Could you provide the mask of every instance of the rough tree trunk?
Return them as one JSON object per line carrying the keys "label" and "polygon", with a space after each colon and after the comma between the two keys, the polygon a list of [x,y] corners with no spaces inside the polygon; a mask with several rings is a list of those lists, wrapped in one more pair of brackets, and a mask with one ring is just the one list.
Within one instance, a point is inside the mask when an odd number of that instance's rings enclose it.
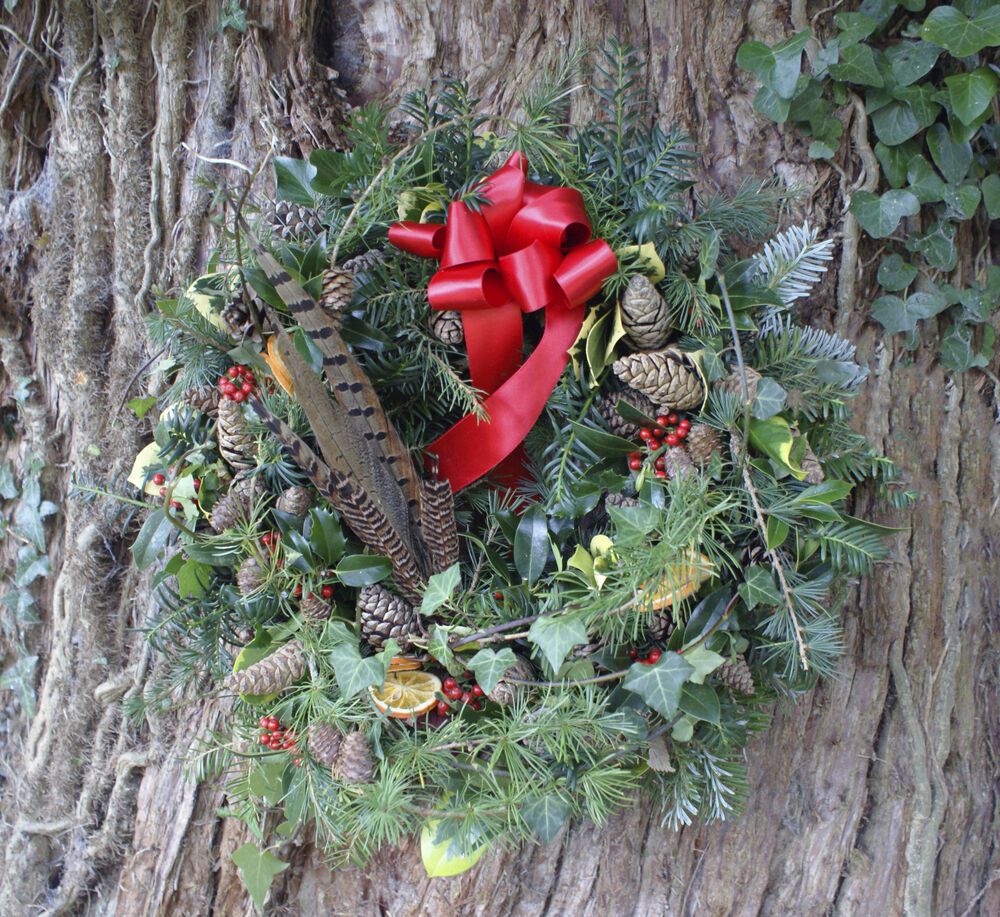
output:
{"label": "rough tree trunk", "polygon": [[[428,882],[413,848],[380,856],[370,869],[329,871],[306,838],[286,851],[292,862],[271,897],[281,914],[487,915],[1000,914],[997,840],[998,614],[996,493],[1000,492],[1000,441],[988,390],[979,392],[975,374],[951,377],[936,364],[934,341],[909,354],[866,322],[867,260],[851,256],[854,227],[842,220],[844,194],[867,180],[857,138],[842,161],[847,178],[807,157],[802,142],[752,113],[752,85],[733,63],[737,45],[750,37],[774,40],[803,22],[805,3],[650,0],[629,3],[507,0],[262,0],[250,3],[246,32],[220,21],[222,4],[177,0],[22,0],[4,17],[0,141],[4,205],[0,219],[0,353],[6,418],[13,379],[32,375],[37,382],[12,438],[0,445],[17,466],[30,451],[45,460],[44,494],[62,505],[49,530],[53,571],[41,587],[42,622],[16,625],[36,665],[37,713],[31,722],[5,691],[9,721],[4,754],[2,914],[234,915],[250,909],[228,855],[243,839],[238,823],[217,821],[221,790],[186,781],[182,757],[197,734],[221,716],[212,708],[158,716],[138,729],[123,713],[156,663],[135,632],[149,611],[145,581],[126,564],[131,530],[65,498],[70,473],[115,476],[126,471],[144,432],[119,405],[145,388],[132,377],[150,356],[141,325],[155,289],[170,290],[196,268],[211,242],[209,180],[244,181],[241,171],[209,159],[257,163],[269,146],[301,154],[336,143],[347,106],[425,84],[441,73],[467,77],[476,91],[503,109],[536,74],[582,41],[595,46],[615,34],[643,49],[651,62],[649,96],[662,120],[680,119],[702,146],[706,177],[724,188],[769,173],[811,189],[800,208],[827,233],[841,234],[841,270],[809,304],[816,320],[855,336],[874,370],[858,412],[860,428],[897,458],[922,496],[911,519],[874,508],[880,521],[909,525],[886,562],[845,608],[847,649],[837,681],[778,713],[775,728],[751,749],[754,790],[748,814],[733,824],[672,833],[638,810],[603,828],[578,824],[548,846],[495,853],[464,877]],[[11,642],[4,667],[17,661]]]}

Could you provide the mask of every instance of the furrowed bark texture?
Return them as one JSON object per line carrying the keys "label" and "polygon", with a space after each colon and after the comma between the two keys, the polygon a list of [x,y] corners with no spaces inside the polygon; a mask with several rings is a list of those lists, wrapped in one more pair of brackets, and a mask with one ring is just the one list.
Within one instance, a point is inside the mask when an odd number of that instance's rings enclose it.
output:
{"label": "furrowed bark texture", "polygon": [[[271,893],[270,913],[379,915],[1000,914],[997,777],[1000,710],[995,689],[1000,649],[997,575],[1000,442],[992,390],[973,374],[952,377],[936,364],[933,328],[911,353],[866,321],[872,255],[843,211],[846,194],[878,182],[862,121],[849,125],[842,174],[808,158],[803,142],[752,112],[753,85],[733,61],[741,40],[778,40],[828,4],[670,0],[594,3],[436,0],[278,0],[250,2],[245,33],[220,20],[223,3],[37,0],[4,15],[0,132],[3,208],[0,214],[0,359],[4,417],[10,417],[14,379],[33,376],[34,392],[0,448],[18,467],[30,452],[45,461],[44,494],[62,507],[48,529],[52,572],[38,591],[42,621],[5,627],[5,668],[21,654],[36,654],[37,713],[31,720],[5,690],[0,914],[233,915],[252,911],[228,854],[246,840],[237,823],[217,820],[222,790],[185,779],[183,756],[200,731],[225,723],[225,710],[212,705],[134,726],[123,713],[156,663],[136,632],[148,613],[147,581],[127,565],[134,523],[65,499],[70,475],[124,476],[145,433],[119,405],[158,383],[133,380],[137,369],[153,357],[141,326],[154,290],[171,290],[200,265],[212,242],[208,180],[243,181],[242,173],[218,159],[256,164],[269,149],[300,154],[338,143],[348,106],[421,86],[444,73],[468,78],[474,90],[503,111],[536,76],[581,42],[596,46],[615,34],[641,48],[650,62],[649,96],[663,122],[679,118],[702,147],[707,180],[731,189],[747,176],[773,176],[807,189],[800,212],[839,240],[840,269],[808,304],[814,320],[855,337],[874,371],[858,409],[858,426],[899,462],[922,497],[911,517],[896,515],[861,495],[858,510],[908,529],[893,542],[893,557],[858,589],[845,610],[847,649],[836,681],[778,713],[774,729],[750,750],[754,789],[748,814],[734,823],[670,833],[641,811],[566,830],[549,846],[494,853],[464,877],[427,881],[414,846],[380,855],[368,869],[329,870],[306,838],[284,850],[292,864]],[[5,569],[17,549],[2,545]]]}

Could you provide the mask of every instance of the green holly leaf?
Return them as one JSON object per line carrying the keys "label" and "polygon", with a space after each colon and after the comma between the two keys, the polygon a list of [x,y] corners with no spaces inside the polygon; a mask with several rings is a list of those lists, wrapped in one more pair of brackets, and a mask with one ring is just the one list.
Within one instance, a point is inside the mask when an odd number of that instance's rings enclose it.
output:
{"label": "green holly leaf", "polygon": [[580,619],[562,615],[549,615],[537,619],[530,627],[528,638],[541,652],[554,672],[559,670],[567,654],[573,647],[586,643],[588,639],[587,631]]}
{"label": "green holly leaf", "polygon": [[421,614],[428,616],[450,600],[460,584],[461,575],[459,565],[456,563],[444,571],[431,575],[424,593],[420,607]]}
{"label": "green holly leaf", "polygon": [[975,54],[984,48],[1000,44],[1000,7],[994,4],[988,7],[981,13],[970,18],[953,6],[943,6],[935,8],[928,16],[921,27],[920,34],[926,40],[943,47],[956,57],[962,58]]}
{"label": "green holly leaf", "polygon": [[966,177],[973,158],[971,145],[968,141],[960,142],[953,138],[945,125],[939,123],[931,126],[926,135],[927,144],[934,162],[947,181],[952,184],[959,184]]}
{"label": "green holly leaf", "polygon": [[903,190],[890,190],[881,195],[863,191],[854,192],[849,209],[855,216],[864,231],[874,238],[884,238],[894,231],[903,217],[916,215],[920,208],[919,200],[910,192]]}
{"label": "green holly leaf", "polygon": [[274,878],[287,868],[289,864],[280,860],[269,851],[258,849],[254,843],[248,842],[232,853],[231,859],[238,868],[244,885],[258,909],[262,910],[269,890]]}
{"label": "green holly leaf", "polygon": [[718,725],[721,720],[721,709],[718,694],[713,687],[701,684],[690,683],[683,685],[679,706],[680,710],[694,719]]}
{"label": "green holly leaf", "polygon": [[781,546],[789,535],[790,531],[789,525],[781,520],[774,516],[769,516],[767,521],[766,532],[766,546],[769,550],[773,550]]}
{"label": "green holly leaf", "polygon": [[350,587],[357,588],[373,584],[385,579],[391,574],[392,568],[391,563],[388,558],[375,555],[365,555],[357,554],[342,558],[334,571],[341,582]]}
{"label": "green holly leaf", "polygon": [[372,686],[380,686],[384,680],[384,666],[374,657],[362,657],[356,641],[350,640],[336,644],[328,653],[328,659],[333,667],[335,676],[342,695],[349,698]]}
{"label": "green holly leaf", "polygon": [[178,586],[178,592],[181,598],[196,598],[205,595],[210,581],[211,569],[209,565],[192,560],[188,560],[181,566],[176,575]]}
{"label": "green holly leaf", "polygon": [[705,644],[700,644],[684,652],[683,658],[689,665],[693,671],[689,676],[688,680],[696,684],[703,684],[705,677],[723,664],[725,660],[723,656],[706,648]]}
{"label": "green holly leaf", "polygon": [[653,666],[636,663],[631,665],[622,683],[622,687],[636,694],[651,708],[667,719],[671,719],[678,710],[683,686],[696,671],[695,667],[684,657],[677,653],[667,651]]}
{"label": "green holly leaf", "polygon": [[141,571],[149,568],[160,556],[174,527],[162,510],[157,509],[150,513],[131,547],[131,551],[136,567]]}
{"label": "green holly leaf", "polygon": [[895,292],[906,289],[914,280],[918,273],[917,268],[905,261],[897,254],[892,254],[883,259],[880,263],[877,273],[877,280],[882,287],[891,292]]}
{"label": "green holly leaf", "polygon": [[785,406],[787,394],[784,388],[773,379],[765,377],[759,381],[755,400],[751,409],[751,413],[754,418],[765,420],[778,414]]}
{"label": "green holly leaf", "polygon": [[805,477],[805,473],[797,462],[793,459],[792,452],[794,437],[787,420],[779,415],[764,420],[750,419],[750,444],[800,480]]}
{"label": "green holly leaf", "polygon": [[959,120],[966,124],[971,123],[988,109],[997,89],[998,77],[992,70],[986,67],[981,67],[971,72],[953,75],[945,78],[952,109]]}
{"label": "green holly leaf", "polygon": [[476,677],[476,681],[487,695],[492,692],[508,669],[516,663],[517,658],[510,648],[506,647],[497,652],[489,648],[480,649],[468,662],[468,668],[472,670]]}
{"label": "green holly leaf", "polygon": [[754,565],[747,570],[744,582],[739,585],[738,592],[749,610],[753,610],[757,605],[774,606],[780,604],[781,598],[774,580],[774,574],[770,567],[765,567],[761,565]]}
{"label": "green holly leaf", "polygon": [[526,583],[532,586],[540,577],[551,553],[547,519],[543,508],[537,504],[530,507],[521,517],[514,538],[514,561],[516,569]]}
{"label": "green holly leaf", "polygon": [[522,805],[520,811],[521,816],[543,844],[548,844],[554,839],[567,820],[571,810],[569,802],[557,793],[551,793],[541,796],[528,798]]}
{"label": "green holly leaf", "polygon": [[877,65],[875,53],[870,46],[859,43],[842,49],[839,62],[829,67],[830,74],[838,81],[867,86],[882,87],[885,83]]}

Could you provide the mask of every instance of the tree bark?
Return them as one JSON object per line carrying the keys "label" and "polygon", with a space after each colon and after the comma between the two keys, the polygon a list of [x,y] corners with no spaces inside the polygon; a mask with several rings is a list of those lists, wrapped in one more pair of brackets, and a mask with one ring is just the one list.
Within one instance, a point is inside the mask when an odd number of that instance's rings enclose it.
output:
{"label": "tree bark", "polygon": [[[574,47],[618,35],[647,54],[650,106],[660,120],[684,124],[703,150],[705,179],[723,188],[768,175],[807,189],[795,209],[838,239],[841,268],[807,304],[813,320],[854,337],[874,371],[857,408],[857,427],[898,461],[921,496],[912,514],[890,512],[862,493],[857,510],[906,529],[892,544],[892,558],[852,593],[844,609],[846,648],[838,678],[795,704],[779,704],[774,728],[750,749],[753,790],[748,813],[734,823],[670,832],[640,808],[603,825],[575,824],[548,846],[494,852],[461,878],[428,881],[413,845],[380,854],[368,869],[329,869],[306,837],[286,848],[292,867],[278,878],[268,908],[275,914],[491,915],[1000,914],[997,775],[1000,711],[995,684],[1000,649],[997,576],[1000,444],[993,390],[974,374],[950,375],[937,364],[933,327],[909,353],[867,321],[872,255],[843,214],[847,194],[873,180],[863,121],[849,128],[837,171],[808,157],[802,140],[752,112],[753,80],[735,67],[736,47],[749,38],[774,41],[801,25],[805,4],[700,0],[557,2],[429,0],[258,0],[250,3],[245,33],[221,19],[225,3],[35,0],[4,16],[0,156],[5,191],[0,226],[0,353],[5,417],[15,378],[33,376],[34,392],[0,449],[18,467],[30,452],[45,460],[44,489],[62,510],[48,530],[52,573],[38,590],[42,621],[7,625],[5,668],[24,652],[36,655],[37,714],[29,721],[8,690],[4,757],[2,914],[235,915],[252,911],[228,854],[245,841],[238,822],[218,820],[224,788],[186,779],[183,759],[200,732],[225,721],[214,702],[132,724],[124,712],[157,664],[136,630],[148,616],[147,581],[127,564],[135,522],[66,498],[70,475],[123,476],[147,433],[120,404],[159,385],[136,371],[156,361],[142,330],[154,291],[176,289],[211,249],[211,183],[246,181],[234,162],[256,165],[269,149],[300,154],[338,144],[349,107],[425,85],[443,74],[464,77],[494,110],[509,111],[518,93]],[[17,549],[2,545],[5,568]]]}

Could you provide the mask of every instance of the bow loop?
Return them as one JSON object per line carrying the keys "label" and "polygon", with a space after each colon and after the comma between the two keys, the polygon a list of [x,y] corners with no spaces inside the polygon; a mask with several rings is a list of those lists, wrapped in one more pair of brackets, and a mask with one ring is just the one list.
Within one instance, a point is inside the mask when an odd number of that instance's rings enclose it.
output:
{"label": "bow loop", "polygon": [[463,202],[454,202],[449,205],[443,253],[441,257],[441,268],[446,269],[459,265],[483,261],[493,261],[496,257],[496,251],[489,225],[483,215],[472,210]]}

